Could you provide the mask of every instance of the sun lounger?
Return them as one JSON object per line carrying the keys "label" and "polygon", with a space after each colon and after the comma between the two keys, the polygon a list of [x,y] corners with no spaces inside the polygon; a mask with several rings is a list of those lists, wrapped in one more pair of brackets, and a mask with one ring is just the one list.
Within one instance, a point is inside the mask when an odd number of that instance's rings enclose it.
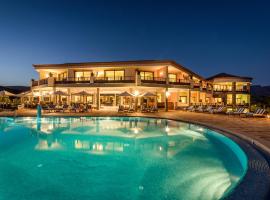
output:
{"label": "sun lounger", "polygon": [[266,110],[264,109],[258,109],[254,112],[251,112],[245,113],[245,116],[248,117],[264,117],[266,112]]}
{"label": "sun lounger", "polygon": [[124,107],[120,105],[119,104],[118,111],[119,112],[124,112]]}
{"label": "sun lounger", "polygon": [[208,106],[207,108],[202,111],[205,112],[209,112],[214,109],[213,108],[212,106]]}
{"label": "sun lounger", "polygon": [[225,113],[227,108],[225,106],[221,106],[216,109],[212,109],[210,112],[210,113],[215,114],[221,113]]}
{"label": "sun lounger", "polygon": [[135,112],[134,106],[130,106],[128,110],[129,113],[131,113]]}
{"label": "sun lounger", "polygon": [[152,106],[150,109],[150,111],[151,113],[156,112],[158,112],[158,108],[156,106]]}
{"label": "sun lounger", "polygon": [[195,108],[194,107],[194,106],[189,106],[183,109],[186,111],[190,111]]}
{"label": "sun lounger", "polygon": [[203,106],[198,106],[200,107],[195,108],[195,111],[199,112],[203,112]]}
{"label": "sun lounger", "polygon": [[241,107],[242,108],[239,108],[235,111],[231,111],[226,113],[226,114],[231,115],[240,115],[245,113],[245,108]]}

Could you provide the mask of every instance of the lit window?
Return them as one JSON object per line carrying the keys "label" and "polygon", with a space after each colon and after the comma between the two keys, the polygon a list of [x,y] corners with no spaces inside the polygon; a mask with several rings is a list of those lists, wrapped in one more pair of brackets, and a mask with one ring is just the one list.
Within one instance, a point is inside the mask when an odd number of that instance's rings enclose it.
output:
{"label": "lit window", "polygon": [[176,74],[170,74],[168,75],[169,77],[169,82],[176,82],[177,76],[176,78]]}

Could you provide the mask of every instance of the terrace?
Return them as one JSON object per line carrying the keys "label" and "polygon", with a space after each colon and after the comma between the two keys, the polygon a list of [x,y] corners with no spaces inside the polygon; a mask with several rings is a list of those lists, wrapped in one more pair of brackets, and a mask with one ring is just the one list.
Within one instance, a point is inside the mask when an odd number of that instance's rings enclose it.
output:
{"label": "terrace", "polygon": [[[136,76],[118,76],[116,77],[109,77],[111,78],[105,77],[92,77],[94,78],[88,77],[78,77],[58,78],[53,78],[52,84],[54,85],[61,84],[83,84],[88,85],[96,83],[105,83],[103,84],[110,83],[131,83],[135,84],[136,82]],[[166,78],[160,77],[146,77],[143,79],[141,79],[141,84],[157,84],[166,85],[167,83]],[[187,86],[191,84],[191,81],[186,79],[169,79],[168,83],[169,85],[182,86]],[[36,80],[32,80],[32,82],[31,86],[33,87],[40,86],[44,86],[48,85],[49,81],[48,82],[49,77],[44,79]],[[199,88],[201,84],[199,83],[194,83],[194,88]]]}

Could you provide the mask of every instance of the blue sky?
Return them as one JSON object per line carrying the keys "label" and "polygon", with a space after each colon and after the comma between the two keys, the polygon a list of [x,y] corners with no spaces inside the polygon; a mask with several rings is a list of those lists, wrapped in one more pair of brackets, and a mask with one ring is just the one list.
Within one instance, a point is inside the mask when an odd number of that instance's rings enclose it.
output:
{"label": "blue sky", "polygon": [[108,61],[154,59],[171,59],[206,77],[222,72],[254,77],[254,84],[270,85],[269,75],[270,71],[270,3],[266,1],[248,1],[226,0],[205,1],[193,0],[189,1],[127,0],[123,1],[115,0],[86,1],[78,0],[14,1],[0,0],[0,70],[0,85],[29,85],[30,78],[38,78],[31,64],[98,61]]}

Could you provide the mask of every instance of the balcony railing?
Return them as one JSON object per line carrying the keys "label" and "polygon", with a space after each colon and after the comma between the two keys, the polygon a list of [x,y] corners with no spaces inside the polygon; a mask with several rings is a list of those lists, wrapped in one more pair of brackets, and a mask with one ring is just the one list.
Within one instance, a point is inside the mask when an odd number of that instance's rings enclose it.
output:
{"label": "balcony railing", "polygon": [[[93,79],[93,83],[131,83],[135,82],[135,77],[133,76],[123,76],[119,77],[94,77]],[[81,83],[90,83],[91,81],[91,77],[71,77],[67,79],[56,79],[55,82],[57,84],[64,84]]]}
{"label": "balcony railing", "polygon": [[[58,78],[54,78],[54,83],[57,84],[80,84],[101,83],[135,83],[135,76],[118,76],[116,77],[92,77],[94,78],[88,77],[78,77]],[[166,84],[166,78],[160,77],[145,77],[140,81],[143,83]],[[190,85],[190,80],[182,79],[176,79],[178,80],[173,79],[169,79],[169,84],[176,85]],[[48,83],[48,79],[43,79],[39,80],[33,80],[32,82],[32,86],[36,86],[49,84]],[[195,83],[193,87],[200,87],[200,84]]]}
{"label": "balcony railing", "polygon": [[169,84],[178,85],[190,85],[190,80],[182,79],[176,79],[178,80],[174,79],[169,79]]}
{"label": "balcony railing", "polygon": [[143,83],[150,83],[165,84],[166,82],[166,78],[158,77],[146,77],[140,81]]}
{"label": "balcony railing", "polygon": [[34,80],[32,81],[32,85],[33,87],[36,86],[40,85],[44,85],[48,84],[48,79],[43,79],[39,80]]}

